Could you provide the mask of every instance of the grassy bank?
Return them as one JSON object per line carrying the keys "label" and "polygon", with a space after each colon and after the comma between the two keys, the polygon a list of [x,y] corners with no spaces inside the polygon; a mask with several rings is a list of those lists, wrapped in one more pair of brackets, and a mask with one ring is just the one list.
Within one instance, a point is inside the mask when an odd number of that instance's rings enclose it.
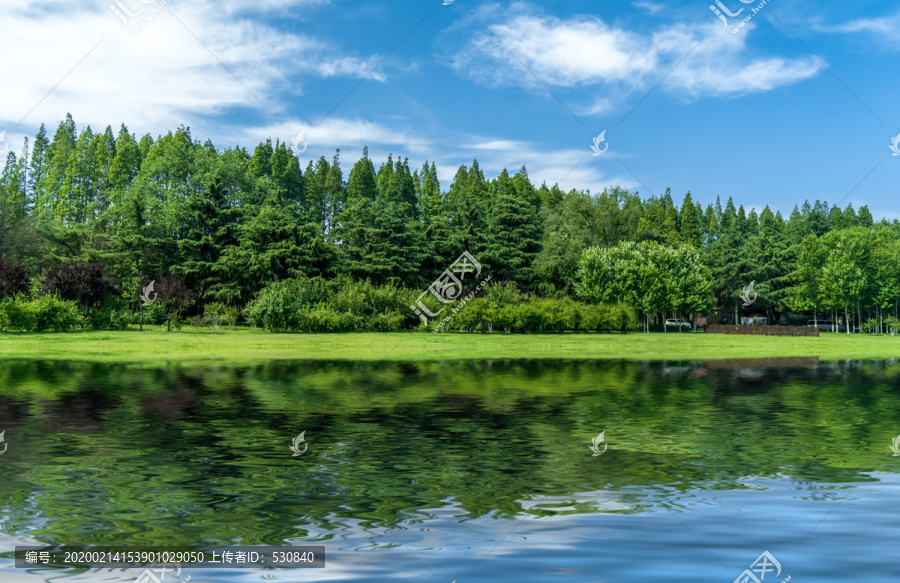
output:
{"label": "grassy bank", "polygon": [[820,337],[794,338],[679,333],[629,334],[544,334],[508,335],[400,333],[336,334],[273,334],[258,330],[204,330],[190,329],[169,333],[162,327],[151,326],[140,332],[134,330],[119,332],[91,331],[56,334],[0,334],[0,359],[38,359],[118,362],[209,361],[242,362],[271,359],[369,360],[549,359],[704,360],[734,358],[814,357],[824,360],[887,358],[900,357],[900,337],[860,335],[824,334]]}

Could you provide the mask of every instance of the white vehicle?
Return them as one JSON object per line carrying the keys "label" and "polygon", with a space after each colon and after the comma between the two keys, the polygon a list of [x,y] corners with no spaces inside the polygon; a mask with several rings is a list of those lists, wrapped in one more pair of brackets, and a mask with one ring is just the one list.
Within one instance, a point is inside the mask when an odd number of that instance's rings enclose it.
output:
{"label": "white vehicle", "polygon": [[692,325],[690,322],[675,318],[670,318],[665,321],[665,326],[670,326],[687,327],[691,329]]}

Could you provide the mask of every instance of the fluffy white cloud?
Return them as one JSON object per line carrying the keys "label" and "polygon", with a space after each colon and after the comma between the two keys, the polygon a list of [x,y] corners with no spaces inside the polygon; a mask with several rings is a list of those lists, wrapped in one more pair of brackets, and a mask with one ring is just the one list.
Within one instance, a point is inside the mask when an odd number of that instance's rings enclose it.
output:
{"label": "fluffy white cloud", "polygon": [[[5,54],[16,57],[0,60],[0,104],[0,129],[31,134],[34,126],[42,122],[53,125],[71,111],[79,127],[90,124],[95,130],[124,120],[133,132],[157,134],[183,124],[202,128],[212,117],[245,110],[260,120],[270,116],[260,104],[285,121],[293,116],[285,100],[304,92],[304,82],[314,78],[341,76],[364,77],[381,57],[345,55],[325,40],[272,28],[260,17],[259,11],[308,11],[328,0],[223,0],[117,0],[44,1],[6,0],[0,6],[0,22],[4,22],[4,37],[0,42]],[[382,71],[369,78],[384,81]],[[214,139],[228,132],[219,131],[210,134]],[[256,15],[243,14],[252,6]]]}
{"label": "fluffy white cloud", "polygon": [[[813,58],[753,57],[747,46],[748,33],[753,27],[752,21],[738,34],[732,34],[713,21],[696,24],[668,24],[648,33],[641,33],[608,24],[596,17],[558,18],[539,14],[524,5],[515,5],[498,23],[488,25],[492,34],[480,31],[450,58],[451,66],[459,73],[487,86],[516,85],[540,87],[540,81],[552,87],[571,88],[601,86],[606,97],[586,108],[589,113],[610,110],[610,99],[651,87],[667,74],[663,86],[683,96],[726,95],[766,91],[816,76],[820,66]],[[534,77],[523,68],[523,62],[533,72]],[[692,54],[683,58],[695,45]]]}

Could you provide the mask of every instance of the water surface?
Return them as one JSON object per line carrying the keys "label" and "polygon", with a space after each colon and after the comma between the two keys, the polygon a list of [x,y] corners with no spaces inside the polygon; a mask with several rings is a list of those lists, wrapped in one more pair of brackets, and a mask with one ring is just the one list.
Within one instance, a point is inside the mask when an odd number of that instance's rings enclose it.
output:
{"label": "water surface", "polygon": [[[90,569],[14,569],[10,552],[15,545],[324,545],[326,569],[263,570],[211,569],[186,571],[192,582],[307,581],[563,582],[582,583],[640,581],[731,583],[766,550],[783,568],[762,581],[898,581],[900,530],[900,460],[889,448],[900,431],[900,365],[893,362],[818,363],[812,359],[697,363],[537,362],[484,361],[428,363],[273,362],[256,366],[142,366],[11,361],[0,362],[0,425],[9,447],[0,460],[0,579],[5,583],[53,581],[133,581],[140,570]],[[309,449],[294,457],[289,445],[303,431]],[[588,446],[603,431],[606,450],[597,457]]]}

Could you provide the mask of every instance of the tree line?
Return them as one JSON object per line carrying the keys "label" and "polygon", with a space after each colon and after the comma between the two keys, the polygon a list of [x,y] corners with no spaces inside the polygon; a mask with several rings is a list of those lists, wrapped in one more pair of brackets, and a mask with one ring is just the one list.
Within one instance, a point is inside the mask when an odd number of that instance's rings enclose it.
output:
{"label": "tree line", "polygon": [[[151,280],[177,277],[181,296],[168,304],[202,316],[204,305],[215,304],[215,310],[246,310],[268,286],[289,280],[364,282],[377,288],[424,290],[465,250],[487,268],[494,283],[514,283],[526,298],[631,304],[645,322],[668,315],[701,314],[717,306],[739,317],[742,290],[753,280],[758,297],[752,309],[765,310],[774,321],[786,311],[878,321],[896,316],[900,286],[900,226],[896,220],[875,222],[868,208],[805,202],[786,217],[766,206],[761,212],[719,200],[703,208],[688,192],[677,206],[670,191],[648,197],[617,187],[599,193],[531,183],[525,167],[487,179],[476,161],[459,167],[448,188],[442,188],[434,162],[412,169],[407,159],[389,157],[377,166],[365,150],[345,177],[338,150],[331,159],[309,160],[305,168],[286,143],[267,140],[250,152],[241,146],[218,150],[211,141],[199,142],[185,126],[155,138],[131,134],[125,125],[95,133],[89,126],[79,131],[69,114],[50,138],[44,125],[19,153],[9,152],[0,179],[0,254],[8,263],[0,296],[39,295],[65,286],[47,284],[49,270],[79,264],[101,269],[110,294],[131,297]],[[416,326],[415,317],[404,313],[402,327]],[[617,261],[621,269],[616,280],[608,267]],[[103,301],[89,299],[87,310]]]}

